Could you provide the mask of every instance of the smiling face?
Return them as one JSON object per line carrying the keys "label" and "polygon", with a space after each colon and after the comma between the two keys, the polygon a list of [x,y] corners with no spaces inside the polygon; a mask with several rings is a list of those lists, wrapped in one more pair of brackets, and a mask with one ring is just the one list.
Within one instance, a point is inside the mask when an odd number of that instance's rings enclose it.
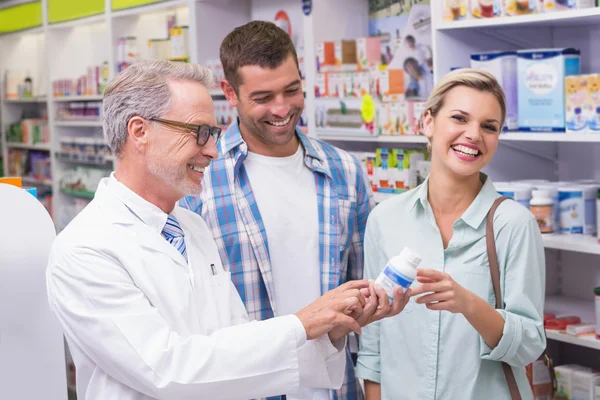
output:
{"label": "smiling face", "polygon": [[432,142],[432,171],[442,169],[447,173],[461,177],[468,177],[478,173],[492,158],[497,148],[502,118],[502,109],[497,99],[492,93],[475,89],[465,86],[456,86],[447,92],[444,98],[443,105],[434,117],[428,109],[425,115],[423,125],[425,134]]}
{"label": "smiling face", "polygon": [[[201,194],[201,181],[204,175],[204,171],[211,161],[218,156],[214,140],[210,137],[204,146],[198,146],[196,142],[196,135],[188,130],[154,122],[149,124],[147,133],[148,137],[145,155],[149,172],[156,180],[157,187],[164,186],[166,191],[174,197],[180,198],[184,196]],[[168,83],[171,90],[171,106],[169,111],[161,117],[162,119],[198,125],[203,124],[216,125],[212,99],[207,89],[200,82],[173,80]]]}
{"label": "smiling face", "polygon": [[231,105],[237,108],[242,136],[247,143],[250,151],[269,156],[287,156],[295,153],[298,145],[295,130],[304,108],[304,99],[300,74],[293,55],[289,55],[282,64],[273,69],[250,65],[239,68],[238,73],[241,82],[236,93],[233,88],[228,82],[224,81],[222,87]]}

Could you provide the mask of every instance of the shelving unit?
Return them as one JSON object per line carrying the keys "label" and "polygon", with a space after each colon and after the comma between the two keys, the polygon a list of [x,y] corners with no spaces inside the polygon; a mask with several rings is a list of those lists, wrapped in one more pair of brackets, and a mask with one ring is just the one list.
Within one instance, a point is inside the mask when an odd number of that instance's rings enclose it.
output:
{"label": "shelving unit", "polygon": [[[437,81],[453,67],[469,66],[470,53],[494,50],[515,50],[533,48],[576,47],[581,49],[582,74],[600,72],[600,58],[595,50],[594,38],[600,31],[600,8],[574,10],[544,14],[476,20],[444,21],[440,8],[432,7],[434,47],[434,73]],[[600,179],[600,170],[596,160],[600,151],[600,135],[584,134],[510,132],[502,134],[499,147],[492,163],[486,168],[486,172],[496,181],[542,178],[557,181],[570,181],[580,179]],[[594,269],[600,250],[596,237],[580,235],[567,235],[554,234],[542,236],[546,252],[548,284],[545,312],[554,312],[558,315],[578,315],[586,322],[595,322],[593,296],[590,286],[600,286],[600,270]],[[580,338],[553,331],[547,331],[548,340],[600,350],[600,340],[588,338]],[[598,367],[598,352],[584,352],[579,363]]]}

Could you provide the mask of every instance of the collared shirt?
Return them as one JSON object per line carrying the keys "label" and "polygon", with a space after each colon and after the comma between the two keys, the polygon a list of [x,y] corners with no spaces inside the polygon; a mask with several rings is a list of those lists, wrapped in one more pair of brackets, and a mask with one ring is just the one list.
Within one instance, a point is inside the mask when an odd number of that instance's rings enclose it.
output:
{"label": "collared shirt", "polygon": [[52,247],[47,272],[49,304],[62,326],[77,370],[77,398],[89,400],[148,400],[156,398],[187,399],[228,399],[243,400],[250,396],[260,396],[294,391],[301,387],[334,388],[342,386],[345,361],[343,341],[334,348],[327,335],[308,342],[302,322],[294,315],[251,323],[227,270],[223,269],[215,243],[204,221],[197,215],[177,206],[171,213],[178,221],[185,235],[188,262],[176,248],[160,235],[168,215],[112,177],[100,181],[94,200],[59,234]]}
{"label": "collared shirt", "polygon": [[[231,272],[232,279],[246,307],[250,318],[254,320],[264,320],[279,314],[274,299],[274,287],[266,231],[244,165],[248,152],[248,147],[241,135],[237,122],[233,122],[219,143],[220,157],[211,164],[202,183],[202,194],[198,197],[185,197],[179,204],[201,215],[209,226],[217,243],[224,266]],[[367,217],[374,204],[373,197],[359,162],[349,154],[328,144],[308,137],[297,130],[297,134],[305,152],[304,163],[314,174],[318,203],[319,227],[319,255],[322,294],[349,280],[361,279],[363,272],[363,240]],[[354,374],[354,369],[348,353],[347,378],[341,390],[333,394],[334,399],[345,399],[352,400],[362,398],[362,393]]]}
{"label": "collared shirt", "polygon": [[[447,311],[432,311],[412,298],[404,310],[397,316],[363,327],[356,376],[382,384],[382,400],[413,400],[480,399],[509,400],[510,396],[500,360],[512,365],[523,399],[534,399],[523,368],[540,356],[546,344],[543,328],[543,307],[545,287],[545,258],[541,234],[535,218],[527,209],[515,201],[507,200],[500,205],[494,216],[494,231],[500,268],[501,291],[506,308],[498,311],[505,320],[503,335],[498,345],[491,350],[462,314],[453,314]],[[485,230],[487,213],[498,195],[490,179],[486,180],[475,200],[453,226],[453,236],[445,250],[428,198],[428,179],[415,189],[387,200],[377,206],[369,218],[365,240],[365,279],[376,279],[390,258],[399,254],[406,245],[422,256],[421,268],[428,268],[447,272],[460,285],[494,305],[495,301],[486,249]]]}

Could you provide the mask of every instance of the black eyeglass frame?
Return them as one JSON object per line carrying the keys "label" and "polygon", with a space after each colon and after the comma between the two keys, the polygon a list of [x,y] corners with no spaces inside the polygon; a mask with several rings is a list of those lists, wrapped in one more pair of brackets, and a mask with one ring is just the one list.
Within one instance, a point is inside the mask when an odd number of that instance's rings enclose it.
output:
{"label": "black eyeglass frame", "polygon": [[196,125],[158,118],[149,118],[150,121],[152,121],[171,126],[185,129],[195,133],[196,135],[196,143],[200,146],[204,146],[208,142],[208,138],[212,136],[216,145],[221,138],[223,133],[221,128],[211,126],[207,124]]}

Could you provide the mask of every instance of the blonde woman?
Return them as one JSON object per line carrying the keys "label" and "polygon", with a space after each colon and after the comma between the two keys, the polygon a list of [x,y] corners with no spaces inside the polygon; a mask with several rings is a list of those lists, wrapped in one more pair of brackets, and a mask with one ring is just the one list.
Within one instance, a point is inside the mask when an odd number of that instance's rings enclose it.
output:
{"label": "blonde woman", "polygon": [[543,328],[543,306],[545,286],[545,261],[541,234],[535,219],[528,210],[514,201],[504,201],[495,213],[494,230],[500,271],[501,287],[505,307],[502,311],[494,308],[494,298],[485,240],[485,217],[498,195],[490,179],[481,171],[491,160],[498,146],[499,136],[506,114],[505,96],[493,75],[478,70],[462,69],[449,73],[433,91],[427,103],[422,125],[423,133],[429,138],[432,164],[429,177],[417,188],[388,200],[377,206],[369,217],[365,239],[365,279],[375,279],[389,260],[407,246],[417,251],[423,259],[411,289],[411,300],[402,313],[393,318],[367,326],[361,334],[357,376],[364,379],[367,400],[398,400],[511,399],[501,361],[511,364],[523,400],[533,398],[525,373],[525,366],[538,358],[546,346]]}

